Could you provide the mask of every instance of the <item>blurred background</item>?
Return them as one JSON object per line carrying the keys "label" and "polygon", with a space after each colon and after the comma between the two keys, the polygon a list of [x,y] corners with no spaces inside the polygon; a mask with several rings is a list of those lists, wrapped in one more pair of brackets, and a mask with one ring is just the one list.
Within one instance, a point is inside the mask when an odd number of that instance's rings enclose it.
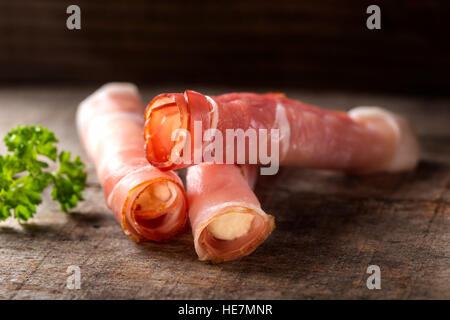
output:
{"label": "blurred background", "polygon": [[[223,86],[259,87],[276,91],[288,88],[329,89],[405,93],[428,95],[448,95],[450,81],[449,34],[450,1],[441,0],[406,0],[388,1],[327,0],[313,1],[285,0],[269,1],[251,0],[206,1],[158,0],[149,1],[81,0],[73,1],[51,0],[0,0],[0,85],[70,84],[95,85],[114,80],[134,81],[140,85],[167,84]],[[81,7],[81,30],[66,29],[66,7],[75,3]],[[376,3],[381,9],[381,30],[366,29],[367,7]]]}

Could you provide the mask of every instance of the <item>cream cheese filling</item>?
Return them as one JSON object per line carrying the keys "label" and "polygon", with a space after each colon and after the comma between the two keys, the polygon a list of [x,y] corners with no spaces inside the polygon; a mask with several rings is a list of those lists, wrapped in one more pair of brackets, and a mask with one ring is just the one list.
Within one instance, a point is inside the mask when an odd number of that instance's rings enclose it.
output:
{"label": "cream cheese filling", "polygon": [[176,195],[176,191],[172,182],[163,181],[159,181],[151,184],[143,191],[135,201],[134,206],[135,214],[140,215],[146,215],[147,212],[153,212],[163,210],[171,203],[173,199]]}
{"label": "cream cheese filling", "polygon": [[383,171],[394,172],[410,170],[417,166],[419,159],[420,152],[417,138],[409,122],[404,118],[394,113],[379,107],[372,107],[362,106],[351,109],[348,113],[350,117],[359,122],[366,121],[370,125],[377,126],[377,119],[381,119],[391,126],[394,132],[396,141],[395,140],[396,149],[390,162],[383,168]]}
{"label": "cream cheese filling", "polygon": [[241,237],[248,233],[250,229],[254,216],[253,214],[232,211],[219,216],[215,219],[209,224],[207,228],[210,233],[216,238],[222,240],[233,240],[237,238]]}

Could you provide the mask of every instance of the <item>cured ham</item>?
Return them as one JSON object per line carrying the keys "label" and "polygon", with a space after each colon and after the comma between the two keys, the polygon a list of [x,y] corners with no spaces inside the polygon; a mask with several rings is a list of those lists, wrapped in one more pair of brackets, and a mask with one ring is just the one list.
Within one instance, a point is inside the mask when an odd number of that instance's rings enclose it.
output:
{"label": "cured ham", "polygon": [[161,241],[169,238],[183,230],[187,220],[187,201],[181,180],[176,174],[170,171],[163,172],[149,164],[145,157],[144,150],[144,142],[142,135],[144,106],[141,101],[136,87],[132,84],[112,83],[104,86],[83,101],[80,105],[77,112],[77,126],[81,140],[88,154],[94,161],[98,177],[102,186],[107,205],[114,213],[126,234],[137,242],[148,240]]}
{"label": "cured ham", "polygon": [[[194,150],[198,150],[195,136],[202,138],[200,143],[204,150],[209,142],[202,139],[209,128],[220,131],[225,138],[226,129],[256,129],[278,130],[278,137],[269,133],[266,137],[259,136],[258,149],[263,138],[263,145],[269,145],[274,138],[279,142],[279,164],[322,169],[335,169],[361,173],[384,171],[398,171],[413,169],[418,161],[419,151],[416,137],[407,120],[400,116],[378,107],[359,107],[346,112],[326,110],[287,98],[281,94],[273,93],[265,94],[243,93],[233,93],[210,97],[187,89],[186,93],[160,94],[151,101],[146,109],[144,134],[146,143],[146,156],[150,163],[163,170],[169,170],[185,167],[205,161],[203,153],[199,162],[194,160]],[[231,149],[235,157],[240,152],[233,148],[227,148],[225,142],[220,163],[231,163],[226,158]],[[245,163],[249,163],[249,145],[245,144]],[[184,134],[173,135],[177,131],[190,133],[190,139]],[[265,164],[257,151],[257,163]],[[193,150],[186,157],[183,150]],[[200,124],[200,133],[195,124]]]}
{"label": "cured ham", "polygon": [[257,175],[256,167],[252,166],[219,165],[207,163],[189,167],[186,179],[188,197],[190,206],[189,217],[193,232],[195,249],[201,261],[210,260],[216,263],[236,259],[251,253],[265,240],[275,227],[273,216],[267,214],[262,210],[259,202],[252,190]]}

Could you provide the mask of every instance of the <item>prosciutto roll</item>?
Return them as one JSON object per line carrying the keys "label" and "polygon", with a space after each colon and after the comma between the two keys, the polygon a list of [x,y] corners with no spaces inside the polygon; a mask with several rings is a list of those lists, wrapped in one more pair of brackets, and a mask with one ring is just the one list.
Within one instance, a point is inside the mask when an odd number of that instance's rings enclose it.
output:
{"label": "prosciutto roll", "polygon": [[180,178],[174,173],[170,171],[163,172],[149,164],[145,157],[144,150],[144,142],[142,136],[144,106],[134,85],[123,83],[112,83],[102,87],[82,102],[77,111],[77,125],[80,137],[85,149],[94,162],[99,180],[102,186],[107,205],[114,213],[125,233],[137,242],[149,240],[160,241],[168,239],[183,229],[187,220],[187,200]]}
{"label": "prosciutto roll", "polygon": [[[268,164],[261,159],[259,148],[264,144],[270,149],[270,141],[277,140],[279,148],[279,164],[322,169],[335,169],[363,173],[383,171],[397,171],[413,169],[416,165],[419,153],[417,140],[407,120],[398,115],[378,107],[359,107],[346,112],[326,110],[287,98],[281,94],[233,93],[212,97],[188,90],[184,94],[178,93],[157,95],[149,104],[145,113],[145,124],[146,156],[150,163],[164,170],[175,169],[206,161],[204,152],[210,142],[205,139],[205,133],[210,129],[221,131],[224,140],[222,156],[216,163],[231,163],[227,160],[235,158],[234,163],[254,163],[249,161],[249,149],[249,142],[245,146],[245,160],[240,162],[235,159],[243,152],[227,146],[226,129],[256,130],[265,129],[269,133],[265,136],[258,135],[256,162],[260,164]],[[199,144],[203,150],[198,161],[194,156]],[[172,134],[176,132],[188,132],[190,136],[183,134]],[[277,129],[278,135],[271,134],[272,129]],[[186,157],[184,150],[192,150]]]}
{"label": "prosciutto roll", "polygon": [[252,190],[257,176],[256,167],[252,166],[219,165],[207,163],[189,167],[186,179],[188,197],[190,206],[189,217],[193,232],[195,249],[201,261],[210,260],[215,263],[232,260],[248,255],[255,250],[257,246],[265,240],[275,227],[273,216],[267,214],[262,210],[259,202]]}

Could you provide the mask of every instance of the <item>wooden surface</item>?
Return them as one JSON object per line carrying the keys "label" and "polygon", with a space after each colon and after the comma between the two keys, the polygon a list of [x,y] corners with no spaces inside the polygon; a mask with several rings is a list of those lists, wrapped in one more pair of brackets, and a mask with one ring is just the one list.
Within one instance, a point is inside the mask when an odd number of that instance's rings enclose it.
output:
{"label": "wooden surface", "polygon": [[[405,114],[413,121],[420,136],[423,152],[422,160],[416,172],[402,174],[350,177],[338,173],[289,168],[283,168],[277,176],[260,178],[255,190],[264,209],[275,216],[277,227],[269,239],[250,256],[234,262],[218,265],[199,262],[194,251],[191,233],[186,233],[165,244],[146,243],[138,246],[126,236],[106,206],[92,166],[80,146],[74,125],[75,106],[94,88],[62,88],[0,88],[0,136],[18,124],[42,124],[55,131],[63,148],[82,155],[89,168],[89,185],[85,194],[86,200],[69,215],[61,213],[47,194],[35,220],[23,225],[10,221],[0,223],[0,299],[29,299],[40,298],[63,299],[120,298],[153,299],[216,299],[220,298],[265,299],[355,298],[380,299],[450,298],[450,194],[449,190],[450,168],[450,100],[414,97],[374,96],[338,93],[288,92],[290,96],[329,108],[348,108],[358,105],[380,105]],[[366,286],[366,268],[373,263],[381,268],[381,290],[368,290]],[[66,289],[67,268],[70,264],[81,267],[81,290]],[[212,94],[233,89],[229,88],[194,89]],[[164,89],[158,88],[143,91],[146,100]]]}

